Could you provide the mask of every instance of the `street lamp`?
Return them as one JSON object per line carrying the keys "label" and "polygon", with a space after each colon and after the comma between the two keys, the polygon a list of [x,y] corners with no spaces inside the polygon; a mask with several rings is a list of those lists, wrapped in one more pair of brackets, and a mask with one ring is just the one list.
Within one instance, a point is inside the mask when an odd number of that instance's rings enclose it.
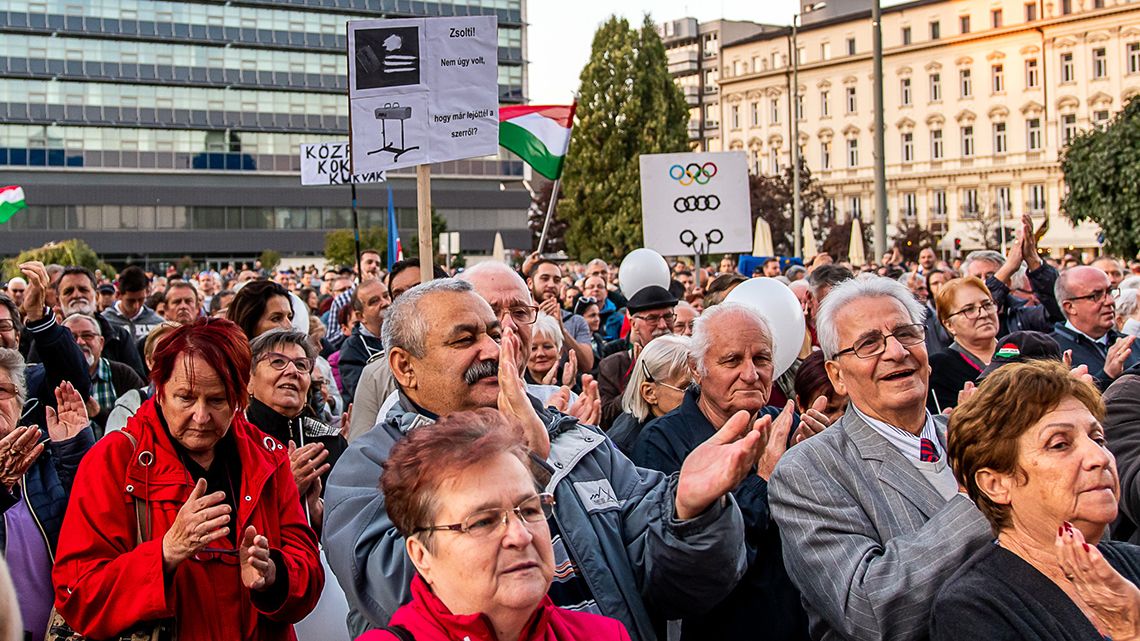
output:
{"label": "street lamp", "polygon": [[799,59],[797,39],[799,21],[802,14],[811,12],[824,8],[828,3],[821,1],[801,7],[801,13],[794,14],[791,31],[790,54],[793,69],[791,86],[789,90],[789,105],[791,128],[791,156],[793,167],[793,254],[798,257],[802,256],[803,240],[802,227],[803,223],[800,178],[799,129],[799,100],[798,67]]}

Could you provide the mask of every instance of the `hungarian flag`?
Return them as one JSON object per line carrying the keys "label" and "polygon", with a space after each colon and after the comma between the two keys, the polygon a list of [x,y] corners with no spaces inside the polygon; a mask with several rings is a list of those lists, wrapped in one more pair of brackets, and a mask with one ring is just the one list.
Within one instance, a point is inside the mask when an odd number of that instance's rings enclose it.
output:
{"label": "hungarian flag", "polygon": [[552,180],[559,179],[570,138],[576,104],[569,105],[521,105],[501,106],[499,110],[500,127],[499,131],[500,145],[513,152],[529,164],[538,173]]}
{"label": "hungarian flag", "polygon": [[24,191],[20,186],[7,186],[0,189],[0,224],[6,222],[16,213],[20,210],[26,207]]}

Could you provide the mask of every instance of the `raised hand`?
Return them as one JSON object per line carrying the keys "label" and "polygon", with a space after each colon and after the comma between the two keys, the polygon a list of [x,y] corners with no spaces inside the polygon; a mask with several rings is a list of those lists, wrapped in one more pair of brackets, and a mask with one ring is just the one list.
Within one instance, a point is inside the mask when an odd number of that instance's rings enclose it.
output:
{"label": "raised hand", "polygon": [[521,342],[513,328],[505,327],[502,332],[499,355],[498,382],[499,389],[497,403],[499,411],[522,428],[530,450],[543,459],[549,456],[550,448],[549,435],[530,402],[525,389],[525,384],[520,374],[519,361]]}
{"label": "raised hand", "polygon": [[13,488],[44,450],[44,444],[38,442],[41,437],[41,431],[34,426],[30,427],[19,426],[0,439],[0,484],[9,491]]}
{"label": "raised hand", "polygon": [[793,423],[794,401],[788,400],[785,407],[773,422],[769,415],[756,422],[757,428],[763,431],[763,439],[765,443],[757,464],[757,475],[766,481],[769,479],[778,461],[786,451],[788,438]]}
{"label": "raised hand", "polygon": [[573,386],[577,373],[578,364],[576,352],[570,349],[567,362],[563,369],[561,380],[562,385],[567,386]]}
{"label": "raised hand", "polygon": [[310,443],[298,448],[291,439],[288,444],[288,450],[291,463],[291,470],[299,492],[303,497],[307,494],[315,481],[319,482],[320,477],[331,469],[331,465],[323,462],[329,457],[329,452],[321,442]]}
{"label": "raised hand", "polygon": [[270,549],[268,540],[265,536],[257,534],[256,528],[251,525],[246,528],[239,549],[242,582],[249,590],[260,591],[270,588],[276,581],[276,565],[270,556]]}
{"label": "raised hand", "polygon": [[228,535],[231,507],[223,502],[226,496],[222,491],[206,495],[207,484],[205,479],[199,479],[187,500],[179,510],[174,521],[162,538],[163,566],[165,571],[171,572],[182,562],[192,557],[211,543]]}
{"label": "raised hand", "polygon": [[44,315],[46,292],[50,285],[50,279],[43,263],[38,261],[31,261],[19,264],[19,269],[25,276],[27,283],[22,308],[27,322],[33,322],[41,320]]}
{"label": "raised hand", "polygon": [[601,404],[598,384],[591,375],[585,373],[582,377],[582,391],[574,405],[570,408],[569,413],[577,418],[580,423],[590,425],[598,425],[601,417]]}
{"label": "raised hand", "polygon": [[1107,377],[1114,379],[1120,376],[1124,369],[1126,361],[1131,354],[1131,348],[1136,339],[1136,336],[1127,336],[1118,340],[1109,347],[1107,353],[1103,370]]}
{"label": "raised hand", "polygon": [[57,408],[45,407],[47,428],[50,439],[55,442],[62,442],[74,437],[87,427],[90,421],[85,401],[70,382],[64,381],[54,391],[57,404]]}
{"label": "raised hand", "polygon": [[556,362],[550,369],[541,380],[541,384],[546,385],[556,385],[558,377],[558,367]]}
{"label": "raised hand", "polygon": [[1104,558],[1096,547],[1086,543],[1081,532],[1067,523],[1063,523],[1054,544],[1059,565],[1065,577],[1072,585],[1083,602],[1092,609],[1100,623],[1099,631],[1116,640],[1140,638],[1140,590],[1116,571]]}
{"label": "raised hand", "polygon": [[349,434],[351,422],[351,415],[353,407],[353,403],[349,403],[343,414],[342,414],[340,426],[340,435],[347,440]]}
{"label": "raised hand", "polygon": [[737,486],[747,475],[759,456],[763,435],[760,429],[764,426],[758,421],[755,426],[750,425],[748,412],[740,411],[735,414],[711,437],[692,451],[682,463],[676,492],[675,509],[676,517],[681,520],[693,518],[705,511],[711,504]]}
{"label": "raised hand", "polygon": [[810,437],[820,433],[832,424],[832,420],[823,413],[829,401],[826,397],[821,395],[816,399],[808,410],[800,415],[800,424],[793,438],[793,444],[797,444]]}
{"label": "raised hand", "polygon": [[539,302],[540,311],[555,319],[559,325],[560,331],[563,323],[561,309],[557,297],[552,297],[546,298]]}

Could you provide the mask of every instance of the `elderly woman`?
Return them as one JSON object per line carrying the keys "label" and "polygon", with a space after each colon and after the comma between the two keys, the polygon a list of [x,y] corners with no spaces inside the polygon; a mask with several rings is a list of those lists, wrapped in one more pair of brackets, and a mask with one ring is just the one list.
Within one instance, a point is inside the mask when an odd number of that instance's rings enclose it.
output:
{"label": "elderly woman", "polygon": [[997,540],[974,554],[944,585],[935,601],[931,623],[932,641],[976,639],[1065,640],[1136,639],[1140,631],[1140,547],[1109,540],[1105,534],[1118,512],[1119,482],[1115,460],[1106,447],[1102,421],[1106,410],[1095,387],[1074,377],[1057,361],[1033,361],[1005,366],[992,373],[974,395],[954,410],[948,432],[947,456],[959,482],[991,524]]}
{"label": "elderly woman", "polygon": [[405,540],[406,553],[418,572],[412,580],[412,600],[393,614],[387,631],[370,631],[358,639],[366,641],[413,638],[422,640],[462,638],[511,641],[629,640],[629,635],[619,622],[602,616],[556,608],[548,595],[554,573],[554,556],[548,519],[552,516],[553,496],[542,492],[542,485],[532,474],[532,462],[521,435],[494,409],[453,413],[426,430],[413,430],[394,446],[382,469],[381,484],[389,517]]}
{"label": "elderly woman", "polygon": [[293,310],[289,293],[281,284],[267,280],[256,280],[245,284],[236,294],[228,307],[226,318],[237,324],[250,340],[273,328],[292,329]]}
{"label": "elderly woman", "polygon": [[572,356],[565,367],[560,367],[563,342],[562,332],[557,320],[541,311],[532,327],[532,335],[524,379],[531,384],[574,386],[576,375],[576,359]]}
{"label": "elderly woman", "polygon": [[1116,329],[1124,334],[1134,336],[1140,336],[1140,291],[1133,289],[1120,289],[1115,301],[1115,321]]}
{"label": "elderly woman", "polygon": [[957,404],[958,394],[968,382],[972,382],[989,364],[997,347],[999,324],[997,308],[985,283],[977,277],[963,277],[948,281],[940,288],[936,298],[936,308],[940,322],[953,340],[946,352],[930,355],[930,390],[926,406],[931,412],[938,413]]}
{"label": "elderly woman", "polygon": [[607,435],[627,456],[631,455],[642,429],[652,420],[671,412],[681,405],[686,390],[692,382],[692,374],[689,362],[689,340],[686,336],[666,335],[653,340],[641,352],[631,371],[630,378],[622,397],[623,413],[617,417]]}
{"label": "elderly woman", "polygon": [[248,341],[237,326],[225,320],[203,319],[174,329],[156,348],[151,376],[156,392],[122,430],[123,436],[112,435],[99,442],[80,467],[64,523],[53,577],[57,611],[72,629],[86,637],[109,638],[131,630],[151,630],[156,620],[170,620],[179,641],[247,639],[270,640],[295,638],[292,625],[313,610],[324,583],[314,532],[307,526],[285,448],[250,424],[242,415],[249,398],[246,381],[252,365]]}

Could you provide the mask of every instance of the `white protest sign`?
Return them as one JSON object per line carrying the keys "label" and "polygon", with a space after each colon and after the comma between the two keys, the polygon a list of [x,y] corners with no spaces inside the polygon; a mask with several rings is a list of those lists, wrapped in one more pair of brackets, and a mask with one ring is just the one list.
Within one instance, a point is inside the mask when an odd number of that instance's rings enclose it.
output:
{"label": "white protest sign", "polygon": [[746,156],[744,152],[716,152],[712,153],[684,153],[641,155],[639,159],[642,203],[644,246],[667,256],[692,255],[698,248],[704,253],[750,252],[752,247],[751,219]]}
{"label": "white protest sign", "polygon": [[[319,143],[301,144],[301,185],[328,185],[349,184],[350,172],[349,153],[349,143],[345,141]],[[357,173],[351,182],[360,183],[383,182],[386,178],[384,172]]]}
{"label": "white protest sign", "polygon": [[498,154],[498,122],[497,19],[491,16],[446,18],[365,20],[348,22],[349,94],[353,169],[357,175],[394,168]]}

